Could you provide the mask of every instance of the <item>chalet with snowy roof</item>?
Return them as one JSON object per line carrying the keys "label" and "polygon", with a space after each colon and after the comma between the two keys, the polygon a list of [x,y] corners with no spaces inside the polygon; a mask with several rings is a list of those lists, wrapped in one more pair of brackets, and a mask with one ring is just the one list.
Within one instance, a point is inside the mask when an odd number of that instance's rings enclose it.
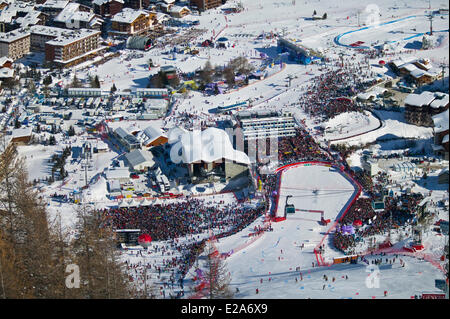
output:
{"label": "chalet with snowy roof", "polygon": [[31,2],[15,1],[8,3],[4,3],[2,9],[0,9],[0,32],[8,32],[20,28],[26,27],[31,25],[40,24],[45,24],[47,18],[46,14],[35,9],[35,4]]}
{"label": "chalet with snowy roof", "polygon": [[13,143],[17,145],[24,145],[28,144],[31,140],[32,136],[32,128],[30,127],[26,127],[24,128],[20,128],[12,130],[11,134],[11,138],[10,142]]}
{"label": "chalet with snowy roof", "polygon": [[434,143],[432,146],[436,154],[443,156],[446,161],[449,157],[449,110],[447,109],[446,111],[438,114],[432,117],[434,125]]}
{"label": "chalet with snowy roof", "polygon": [[410,94],[406,97],[404,101],[405,105],[405,119],[408,123],[417,125],[421,126],[425,126],[432,127],[433,123],[432,116],[443,112],[448,109],[449,105],[449,95],[445,93],[424,91],[420,94]]}
{"label": "chalet with snowy roof", "polygon": [[90,11],[86,11],[83,6],[78,3],[69,3],[53,20],[56,26],[63,27],[61,28],[76,29],[84,28],[91,29],[100,29],[102,25],[103,21],[99,16]]}
{"label": "chalet with snowy roof", "polygon": [[124,0],[93,0],[92,5],[93,5],[94,13],[100,15],[100,16],[109,17],[113,16],[123,10],[124,4]]}
{"label": "chalet with snowy roof", "polygon": [[190,14],[191,14],[191,12],[189,8],[185,6],[172,6],[169,11],[170,15],[175,18],[181,18]]}
{"label": "chalet with snowy roof", "polygon": [[399,59],[389,62],[388,64],[395,73],[400,76],[404,77],[408,81],[416,84],[420,86],[421,85],[433,82],[437,79],[442,75],[441,70],[434,68],[429,59],[420,59],[413,57],[408,57],[406,58]]}
{"label": "chalet with snowy roof", "polygon": [[143,148],[150,148],[166,144],[168,141],[168,137],[163,133],[161,129],[153,127],[154,126],[150,126],[145,129],[141,131],[136,134],[136,138],[140,141]]}
{"label": "chalet with snowy roof", "polygon": [[56,17],[70,2],[71,1],[65,0],[47,0],[47,1],[40,5],[38,7],[39,10],[47,14],[52,18]]}
{"label": "chalet with snowy roof", "polygon": [[5,56],[1,56],[3,57],[0,57],[0,68],[8,68],[12,69],[13,60]]}
{"label": "chalet with snowy roof", "polygon": [[48,17],[46,14],[38,11],[32,11],[28,13],[23,17],[18,17],[15,21],[18,26],[24,28],[22,27],[27,27],[35,25],[44,25],[47,23]]}
{"label": "chalet with snowy roof", "polygon": [[136,10],[129,8],[124,8],[121,12],[117,13],[111,20],[112,24],[111,26],[112,30],[110,33],[112,35],[126,35],[124,36],[141,34],[151,29],[153,25],[157,23],[156,18],[156,13],[144,10]]}
{"label": "chalet with snowy roof", "polygon": [[14,78],[15,74],[15,70],[10,68],[0,68],[0,80],[5,81],[3,80],[10,79]]}

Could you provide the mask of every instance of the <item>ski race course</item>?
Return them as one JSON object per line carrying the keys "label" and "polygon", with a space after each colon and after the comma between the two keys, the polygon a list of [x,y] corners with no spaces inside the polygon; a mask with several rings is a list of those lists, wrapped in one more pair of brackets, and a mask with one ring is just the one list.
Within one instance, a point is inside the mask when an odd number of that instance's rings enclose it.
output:
{"label": "ski race course", "polygon": [[[274,220],[281,220],[271,224],[273,231],[266,231],[252,237],[246,237],[246,231],[218,240],[215,245],[221,253],[228,252],[226,260],[232,279],[231,287],[240,289],[235,298],[252,298],[273,299],[282,298],[287,294],[292,298],[301,298],[372,299],[383,297],[384,291],[388,291],[390,298],[412,298],[414,293],[430,287],[432,279],[443,276],[441,270],[430,263],[425,256],[408,255],[400,250],[386,250],[389,258],[393,258],[394,254],[399,254],[406,267],[401,266],[398,260],[391,265],[381,265],[377,271],[378,288],[368,286],[367,281],[374,273],[368,274],[368,264],[375,256],[366,255],[367,263],[359,261],[357,265],[347,264],[332,264],[333,257],[342,257],[342,253],[332,248],[329,242],[332,232],[338,222],[361,194],[361,186],[344,172],[330,163],[314,161],[295,163],[281,167],[277,170],[280,175]],[[294,204],[297,212],[283,217],[287,194],[292,195],[288,200],[288,204]],[[331,219],[330,223],[325,226],[320,225],[320,215],[316,211],[324,211],[324,219]],[[405,275],[406,270],[411,280],[408,284],[397,279]],[[323,255],[318,253],[318,248],[322,244],[324,249]],[[325,272],[329,279],[326,283],[322,277]],[[268,221],[266,216],[260,218],[259,222]],[[247,228],[251,232],[256,222]],[[241,264],[245,259],[245,267]]]}
{"label": "ski race course", "polygon": [[[377,45],[380,45],[384,43],[389,44],[405,41],[420,37],[429,32],[429,30],[421,32],[423,29],[423,21],[426,20],[426,16],[422,15],[413,15],[373,25],[363,27],[356,30],[348,31],[338,35],[334,39],[335,44],[349,48],[366,49],[372,48]],[[440,30],[433,30],[433,32],[448,32],[448,27],[445,22],[438,21],[438,25],[434,27]],[[406,27],[410,31],[404,31]]]}

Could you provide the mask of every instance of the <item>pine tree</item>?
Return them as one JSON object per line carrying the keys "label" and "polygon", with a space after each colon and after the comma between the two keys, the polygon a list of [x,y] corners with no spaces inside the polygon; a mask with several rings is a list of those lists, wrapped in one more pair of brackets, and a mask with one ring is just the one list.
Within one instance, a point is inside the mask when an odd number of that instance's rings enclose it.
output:
{"label": "pine tree", "polygon": [[16,116],[14,123],[14,128],[18,129],[19,128],[21,127],[21,124],[17,117]]}
{"label": "pine tree", "polygon": [[97,75],[94,77],[90,77],[90,84],[92,88],[100,88],[100,83]]}
{"label": "pine tree", "polygon": [[72,248],[75,253],[75,258],[76,264],[80,266],[80,273],[83,274],[80,290],[82,298],[122,298],[129,297],[129,292],[125,274],[120,263],[119,263],[112,234],[112,230],[104,225],[101,215],[88,212],[85,205],[78,210],[78,221],[76,227],[78,235],[73,243]]}
{"label": "pine tree", "polygon": [[225,264],[222,260],[216,249],[210,240],[205,246],[205,250],[207,255],[205,277],[208,281],[208,295],[209,299],[229,299],[233,297],[233,293],[230,288],[229,285],[231,281],[231,276],[230,276]]}
{"label": "pine tree", "polygon": [[36,87],[34,81],[30,80],[29,80],[27,84],[27,86],[29,93],[34,94],[36,93]]}
{"label": "pine tree", "polygon": [[52,82],[52,78],[51,75],[49,75],[45,77],[43,81],[43,83],[45,86],[49,86]]}
{"label": "pine tree", "polygon": [[[50,233],[44,204],[39,200],[37,194],[29,182],[23,160],[17,157],[14,146],[9,146],[1,156],[0,167],[0,226],[0,244],[1,266],[0,283],[3,287],[0,291],[8,298],[55,298],[55,276],[52,276],[52,270],[57,265],[52,257],[52,249],[53,245],[50,241]],[[11,289],[9,282],[13,282],[18,289]],[[10,274],[6,278],[4,271]]]}
{"label": "pine tree", "polygon": [[74,136],[75,134],[75,130],[73,126],[71,125],[68,130],[68,135],[70,136]]}
{"label": "pine tree", "polygon": [[70,86],[72,88],[77,88],[81,87],[81,83],[78,78],[76,74],[75,72],[74,77]]}

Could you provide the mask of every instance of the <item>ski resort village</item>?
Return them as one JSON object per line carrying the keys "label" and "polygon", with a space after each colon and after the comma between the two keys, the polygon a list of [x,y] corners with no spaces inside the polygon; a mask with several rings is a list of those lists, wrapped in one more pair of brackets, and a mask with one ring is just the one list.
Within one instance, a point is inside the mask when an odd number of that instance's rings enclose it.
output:
{"label": "ski resort village", "polygon": [[374,1],[287,0],[0,0],[0,298],[88,299],[93,298],[160,299],[448,299],[449,236],[449,4],[444,0]]}

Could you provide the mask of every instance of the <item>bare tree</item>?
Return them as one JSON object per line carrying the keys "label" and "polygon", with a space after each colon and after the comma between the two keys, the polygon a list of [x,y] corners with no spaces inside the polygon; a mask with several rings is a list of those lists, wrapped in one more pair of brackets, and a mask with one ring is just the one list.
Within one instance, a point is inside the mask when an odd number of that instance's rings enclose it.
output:
{"label": "bare tree", "polygon": [[233,297],[233,293],[230,289],[229,285],[231,281],[231,276],[230,276],[225,264],[218,253],[217,249],[214,246],[210,240],[206,245],[205,248],[207,256],[206,263],[206,276],[205,276],[208,280],[208,297],[211,299],[228,299]]}
{"label": "bare tree", "polygon": [[208,60],[205,65],[203,69],[201,70],[200,77],[202,81],[204,84],[211,83],[213,79],[214,70],[210,61],[211,60]]}
{"label": "bare tree", "polygon": [[233,69],[230,67],[226,67],[224,70],[224,74],[225,80],[229,87],[233,87],[235,83],[235,75]]}

